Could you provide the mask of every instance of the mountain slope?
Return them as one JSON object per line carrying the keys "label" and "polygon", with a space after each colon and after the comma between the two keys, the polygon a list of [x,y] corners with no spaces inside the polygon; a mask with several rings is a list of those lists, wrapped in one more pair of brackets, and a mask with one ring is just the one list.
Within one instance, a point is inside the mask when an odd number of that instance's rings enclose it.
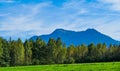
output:
{"label": "mountain slope", "polygon": [[108,36],[103,34],[99,32],[94,29],[88,29],[85,31],[81,31],[77,32],[68,30],[60,29],[56,29],[55,31],[48,35],[35,36],[31,37],[31,39],[36,40],[36,38],[40,37],[42,39],[47,42],[48,42],[49,38],[52,38],[57,39],[59,36],[62,40],[67,46],[71,44],[77,45],[82,44],[86,44],[87,45],[91,43],[97,44],[98,43],[106,43],[107,45],[114,44],[119,44],[119,41],[117,41]]}

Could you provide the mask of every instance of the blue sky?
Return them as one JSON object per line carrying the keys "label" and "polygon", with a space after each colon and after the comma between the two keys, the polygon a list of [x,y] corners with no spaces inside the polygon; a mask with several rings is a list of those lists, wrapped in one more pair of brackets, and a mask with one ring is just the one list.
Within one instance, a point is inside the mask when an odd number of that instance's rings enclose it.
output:
{"label": "blue sky", "polygon": [[19,36],[23,40],[27,39],[34,35],[50,34],[48,33],[50,33],[57,28],[61,28],[69,30],[80,31],[85,30],[88,28],[94,28],[99,31],[107,35],[108,35],[117,40],[120,40],[120,0],[0,0],[0,36],[1,36],[8,39],[11,35],[12,39],[17,39]]}

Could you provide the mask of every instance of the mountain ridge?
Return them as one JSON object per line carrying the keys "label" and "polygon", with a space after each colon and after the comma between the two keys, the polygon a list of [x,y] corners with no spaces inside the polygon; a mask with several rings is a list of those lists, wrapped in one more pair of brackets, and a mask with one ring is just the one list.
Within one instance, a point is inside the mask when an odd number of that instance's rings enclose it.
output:
{"label": "mountain ridge", "polygon": [[74,31],[62,29],[60,28],[61,29],[57,29],[52,32],[52,33],[45,35],[35,36],[31,37],[31,39],[36,40],[38,37],[42,39],[47,43],[50,37],[51,38],[58,39],[56,38],[60,37],[64,43],[68,46],[72,44],[76,45],[85,44],[87,45],[91,43],[97,44],[100,43],[106,43],[107,47],[108,46],[111,44],[119,44],[120,42],[120,41],[115,40],[107,35],[103,34],[100,32],[92,28],[90,28],[84,31]]}

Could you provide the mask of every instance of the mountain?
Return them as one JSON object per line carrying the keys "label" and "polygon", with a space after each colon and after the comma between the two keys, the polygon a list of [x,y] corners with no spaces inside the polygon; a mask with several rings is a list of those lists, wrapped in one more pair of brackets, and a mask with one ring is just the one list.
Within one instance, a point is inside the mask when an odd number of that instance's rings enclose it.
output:
{"label": "mountain", "polygon": [[49,38],[52,38],[57,39],[59,36],[62,40],[67,46],[72,44],[77,45],[82,44],[86,44],[87,45],[91,43],[97,44],[98,43],[106,43],[108,47],[110,44],[119,44],[120,42],[116,40],[115,40],[108,36],[101,33],[94,29],[88,29],[85,31],[77,31],[79,32],[67,30],[61,29],[56,29],[55,31],[50,34],[46,35],[36,36],[31,37],[31,39],[36,40],[38,37],[42,39],[46,42],[48,42]]}

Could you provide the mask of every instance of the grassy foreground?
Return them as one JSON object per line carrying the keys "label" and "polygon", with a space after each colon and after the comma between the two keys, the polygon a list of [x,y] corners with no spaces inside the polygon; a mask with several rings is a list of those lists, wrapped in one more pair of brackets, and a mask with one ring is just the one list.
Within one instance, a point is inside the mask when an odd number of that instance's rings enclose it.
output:
{"label": "grassy foreground", "polygon": [[11,67],[2,67],[1,66],[0,71],[120,71],[120,62],[109,62],[105,63],[90,63],[76,64],[66,64],[52,65],[46,65],[32,66],[25,66]]}

